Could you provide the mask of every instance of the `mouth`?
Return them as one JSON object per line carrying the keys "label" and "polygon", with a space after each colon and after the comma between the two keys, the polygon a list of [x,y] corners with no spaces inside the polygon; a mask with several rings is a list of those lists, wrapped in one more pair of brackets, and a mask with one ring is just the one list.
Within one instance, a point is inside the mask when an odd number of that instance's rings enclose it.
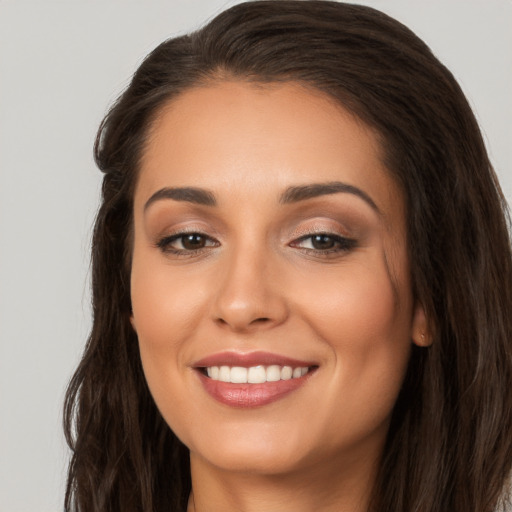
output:
{"label": "mouth", "polygon": [[234,366],[209,366],[198,369],[207,377],[215,381],[239,384],[261,384],[267,382],[275,382],[301,378],[314,369],[316,367],[301,366],[295,367],[289,366],[273,365],[265,366],[261,365],[248,367]]}
{"label": "mouth", "polygon": [[240,408],[257,407],[269,404],[286,396],[304,385],[318,368],[317,364],[262,352],[246,354],[240,354],[232,352],[226,352],[208,357],[199,361],[193,365],[207,393],[215,400],[231,407]]}

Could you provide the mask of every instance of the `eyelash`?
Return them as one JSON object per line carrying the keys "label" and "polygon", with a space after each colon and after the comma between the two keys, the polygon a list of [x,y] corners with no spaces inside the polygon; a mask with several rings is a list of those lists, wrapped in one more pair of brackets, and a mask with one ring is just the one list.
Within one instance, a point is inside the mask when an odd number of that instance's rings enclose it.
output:
{"label": "eyelash", "polygon": [[[191,231],[193,232],[182,232],[167,236],[159,240],[156,245],[163,253],[172,254],[176,256],[189,257],[197,255],[211,247],[216,247],[220,244],[214,239],[200,232]],[[195,249],[180,249],[172,247],[172,243],[181,239],[181,245],[186,237],[195,237],[200,237],[206,240],[206,243],[213,242],[213,244],[208,245]]]}
{"label": "eyelash", "polygon": [[[200,254],[212,247],[217,247],[220,245],[218,241],[201,232],[180,232],[163,238],[158,241],[156,245],[163,253],[170,254],[180,257],[192,257]],[[311,233],[300,237],[289,244],[292,247],[299,248],[307,253],[319,256],[327,256],[335,254],[348,252],[357,246],[357,240],[331,233],[323,232]],[[173,243],[181,239],[182,247],[185,237],[200,237],[205,240],[206,245],[195,249],[180,249],[172,247]],[[313,240],[314,237],[324,237],[333,243],[335,247],[324,249],[319,249],[312,247],[300,247],[300,244],[307,240]]]}
{"label": "eyelash", "polygon": [[322,249],[302,247],[303,250],[309,253],[319,255],[330,255],[342,252],[348,252],[357,246],[357,240],[331,233],[325,232],[320,232],[318,233],[311,233],[303,236],[290,244],[293,247],[298,247],[299,243],[303,242],[307,240],[312,240],[316,237],[323,237],[328,239],[334,243],[334,247],[326,249]]}

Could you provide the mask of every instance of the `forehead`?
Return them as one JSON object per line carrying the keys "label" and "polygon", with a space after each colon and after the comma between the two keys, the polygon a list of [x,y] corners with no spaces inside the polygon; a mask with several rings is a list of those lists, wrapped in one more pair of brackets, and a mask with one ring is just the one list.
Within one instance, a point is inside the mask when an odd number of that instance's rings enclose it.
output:
{"label": "forehead", "polygon": [[396,184],[381,161],[381,150],[376,134],[366,125],[325,94],[293,83],[264,85],[241,82],[221,82],[204,87],[198,87],[186,91],[163,107],[152,126],[141,162],[141,172],[136,192],[136,201],[146,198],[159,188],[167,186],[192,186],[208,188],[221,195],[225,193],[240,196],[260,189],[271,195],[288,186],[314,182],[342,181],[362,189],[379,204],[384,213],[401,215],[401,195]]}

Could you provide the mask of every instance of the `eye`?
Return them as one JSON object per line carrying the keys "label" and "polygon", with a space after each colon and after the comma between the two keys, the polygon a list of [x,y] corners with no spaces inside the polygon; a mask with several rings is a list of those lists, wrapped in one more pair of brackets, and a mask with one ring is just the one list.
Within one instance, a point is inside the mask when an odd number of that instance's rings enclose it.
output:
{"label": "eye", "polygon": [[328,233],[317,233],[304,236],[290,244],[294,247],[305,249],[305,250],[317,253],[331,253],[348,251],[356,246],[356,240],[350,239],[339,235]]}
{"label": "eye", "polygon": [[215,247],[219,245],[217,241],[201,233],[192,232],[190,233],[179,233],[165,237],[158,241],[157,246],[164,252],[178,254],[187,254],[200,252],[200,251],[209,247]]}

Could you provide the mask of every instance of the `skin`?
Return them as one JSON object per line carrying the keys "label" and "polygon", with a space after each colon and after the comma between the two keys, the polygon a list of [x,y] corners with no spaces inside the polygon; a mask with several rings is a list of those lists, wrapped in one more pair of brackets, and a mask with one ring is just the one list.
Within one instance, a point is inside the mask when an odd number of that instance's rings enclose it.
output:
{"label": "skin", "polygon": [[[238,82],[222,82],[186,91],[164,108],[155,122],[144,154],[134,200],[134,237],[131,285],[133,312],[132,323],[138,335],[144,371],[155,402],[170,427],[190,449],[193,490],[189,511],[360,511],[365,510],[394,405],[406,370],[412,342],[427,344],[424,310],[413,301],[406,248],[404,202],[400,191],[381,161],[378,140],[371,130],[325,96],[295,84],[264,86]],[[240,409],[221,404],[204,391],[193,362],[224,350],[247,352],[260,350],[317,363],[318,368],[303,386],[277,401],[261,407]],[[340,181],[360,190],[374,205],[352,192],[338,192],[284,204],[279,198],[288,187]],[[200,187],[214,194],[217,206],[198,205],[188,201],[159,198],[144,207],[150,198],[164,187]],[[332,242],[330,251],[319,250],[307,236],[318,232],[356,241],[351,244]],[[180,237],[169,243],[169,236],[185,231],[203,234],[203,249],[186,249]]]}

